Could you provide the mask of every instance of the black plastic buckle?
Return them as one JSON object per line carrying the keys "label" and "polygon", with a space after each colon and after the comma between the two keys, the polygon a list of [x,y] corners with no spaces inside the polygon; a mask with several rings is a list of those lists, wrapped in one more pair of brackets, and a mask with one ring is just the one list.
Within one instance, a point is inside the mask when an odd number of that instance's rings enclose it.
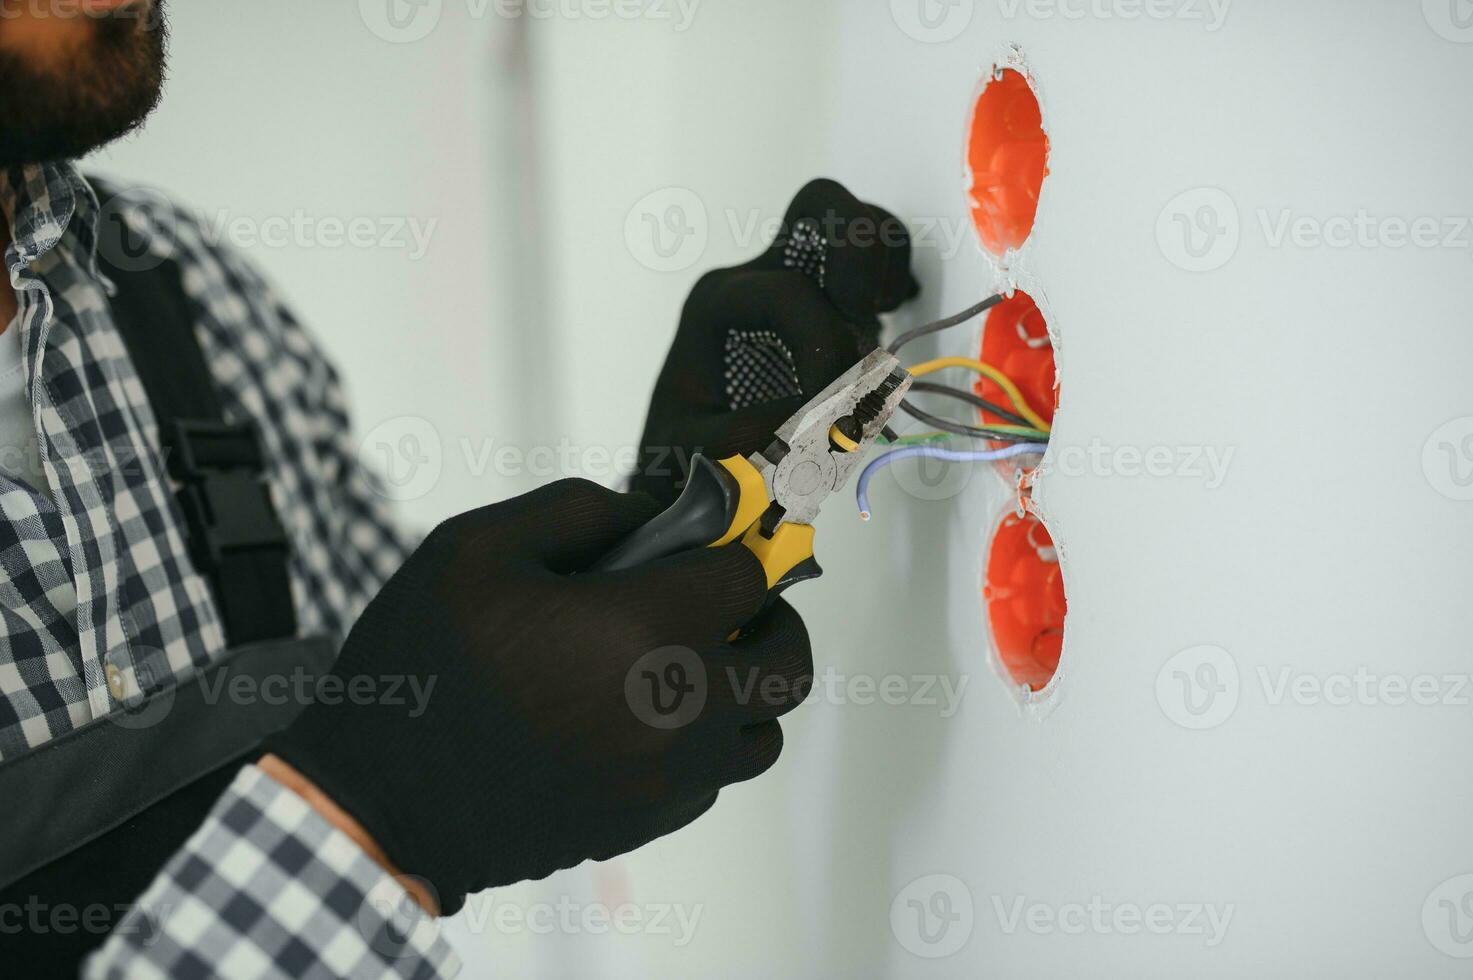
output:
{"label": "black plastic buckle", "polygon": [[189,528],[191,555],[199,572],[212,576],[220,571],[228,555],[236,552],[269,549],[281,550],[283,563],[289,540],[273,506],[264,476],[265,465],[257,431],[253,425],[191,420],[175,420],[169,467],[171,475],[181,484],[177,497]]}

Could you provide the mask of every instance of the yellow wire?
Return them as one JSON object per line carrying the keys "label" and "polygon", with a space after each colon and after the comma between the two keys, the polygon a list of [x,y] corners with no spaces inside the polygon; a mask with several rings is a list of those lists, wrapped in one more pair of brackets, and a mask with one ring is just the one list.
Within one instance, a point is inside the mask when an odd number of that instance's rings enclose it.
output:
{"label": "yellow wire", "polygon": [[977,359],[954,356],[938,358],[908,367],[907,372],[914,377],[920,377],[951,367],[967,368],[992,380],[1003,390],[1019,414],[1043,432],[1051,431],[1049,424],[1033,410],[1013,381],[996,368]]}

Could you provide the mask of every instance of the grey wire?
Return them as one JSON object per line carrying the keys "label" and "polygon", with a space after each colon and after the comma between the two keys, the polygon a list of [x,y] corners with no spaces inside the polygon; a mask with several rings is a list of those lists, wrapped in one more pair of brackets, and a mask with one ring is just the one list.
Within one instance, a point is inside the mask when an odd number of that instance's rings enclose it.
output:
{"label": "grey wire", "polygon": [[[1004,298],[1003,294],[995,294],[956,314],[911,329],[903,333],[892,341],[887,349],[892,355],[916,339],[960,325],[1000,303]],[[993,432],[982,428],[948,421],[924,411],[905,399],[899,407],[913,417],[940,430],[955,434],[1017,442],[1026,441],[1025,437]],[[912,390],[927,391],[938,394],[964,394],[957,389],[917,381],[912,384]],[[989,409],[1006,418],[1017,419],[1020,424],[1028,425],[1028,421],[991,405]]]}
{"label": "grey wire", "polygon": [[903,400],[899,406],[903,411],[924,424],[948,433],[1005,442],[1037,442],[1039,437],[962,424],[938,417]]}
{"label": "grey wire", "polygon": [[936,321],[918,326],[898,336],[886,349],[893,354],[916,339],[960,325],[998,304],[1005,298],[1003,294],[996,294],[959,313]]}
{"label": "grey wire", "polygon": [[912,382],[911,392],[936,394],[964,401],[980,409],[1000,416],[1003,421],[1032,428],[1034,423],[968,390],[918,379]]}

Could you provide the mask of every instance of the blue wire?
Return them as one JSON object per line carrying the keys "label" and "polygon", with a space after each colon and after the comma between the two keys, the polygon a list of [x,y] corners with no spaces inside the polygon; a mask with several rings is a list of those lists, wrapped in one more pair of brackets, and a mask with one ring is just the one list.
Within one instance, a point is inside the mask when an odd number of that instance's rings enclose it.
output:
{"label": "blue wire", "polygon": [[960,451],[931,446],[918,446],[906,447],[890,451],[872,460],[861,473],[857,481],[856,498],[862,520],[869,520],[871,515],[868,498],[868,485],[879,470],[903,459],[919,457],[940,459],[951,462],[973,462],[1003,460],[1026,454],[1042,454],[1048,446],[1042,443],[1022,443],[995,450]]}

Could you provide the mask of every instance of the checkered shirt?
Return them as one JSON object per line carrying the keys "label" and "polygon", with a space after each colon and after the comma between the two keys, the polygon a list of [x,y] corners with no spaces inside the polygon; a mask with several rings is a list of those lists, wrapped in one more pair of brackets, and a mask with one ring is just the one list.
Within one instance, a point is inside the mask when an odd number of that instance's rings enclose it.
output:
{"label": "checkered shirt", "polygon": [[[357,463],[340,387],[332,368],[263,279],[238,257],[211,240],[206,224],[153,193],[129,189],[104,202],[70,163],[0,168],[0,204],[13,236],[3,260],[18,300],[21,345],[47,489],[0,477],[0,758],[13,758],[149,694],[178,685],[222,657],[225,638],[206,581],[191,567],[150,404],[108,309],[112,286],[96,264],[99,222],[120,219],[151,256],[176,261],[198,317],[195,328],[229,418],[256,422],[266,450],[270,491],[292,544],[291,581],[301,634],[339,637],[408,551],[373,484]],[[416,917],[403,890],[378,865],[302,801],[254,768],[246,766],[198,831],[169,863],[88,965],[87,976],[431,977],[453,975],[458,964],[429,921]]]}

